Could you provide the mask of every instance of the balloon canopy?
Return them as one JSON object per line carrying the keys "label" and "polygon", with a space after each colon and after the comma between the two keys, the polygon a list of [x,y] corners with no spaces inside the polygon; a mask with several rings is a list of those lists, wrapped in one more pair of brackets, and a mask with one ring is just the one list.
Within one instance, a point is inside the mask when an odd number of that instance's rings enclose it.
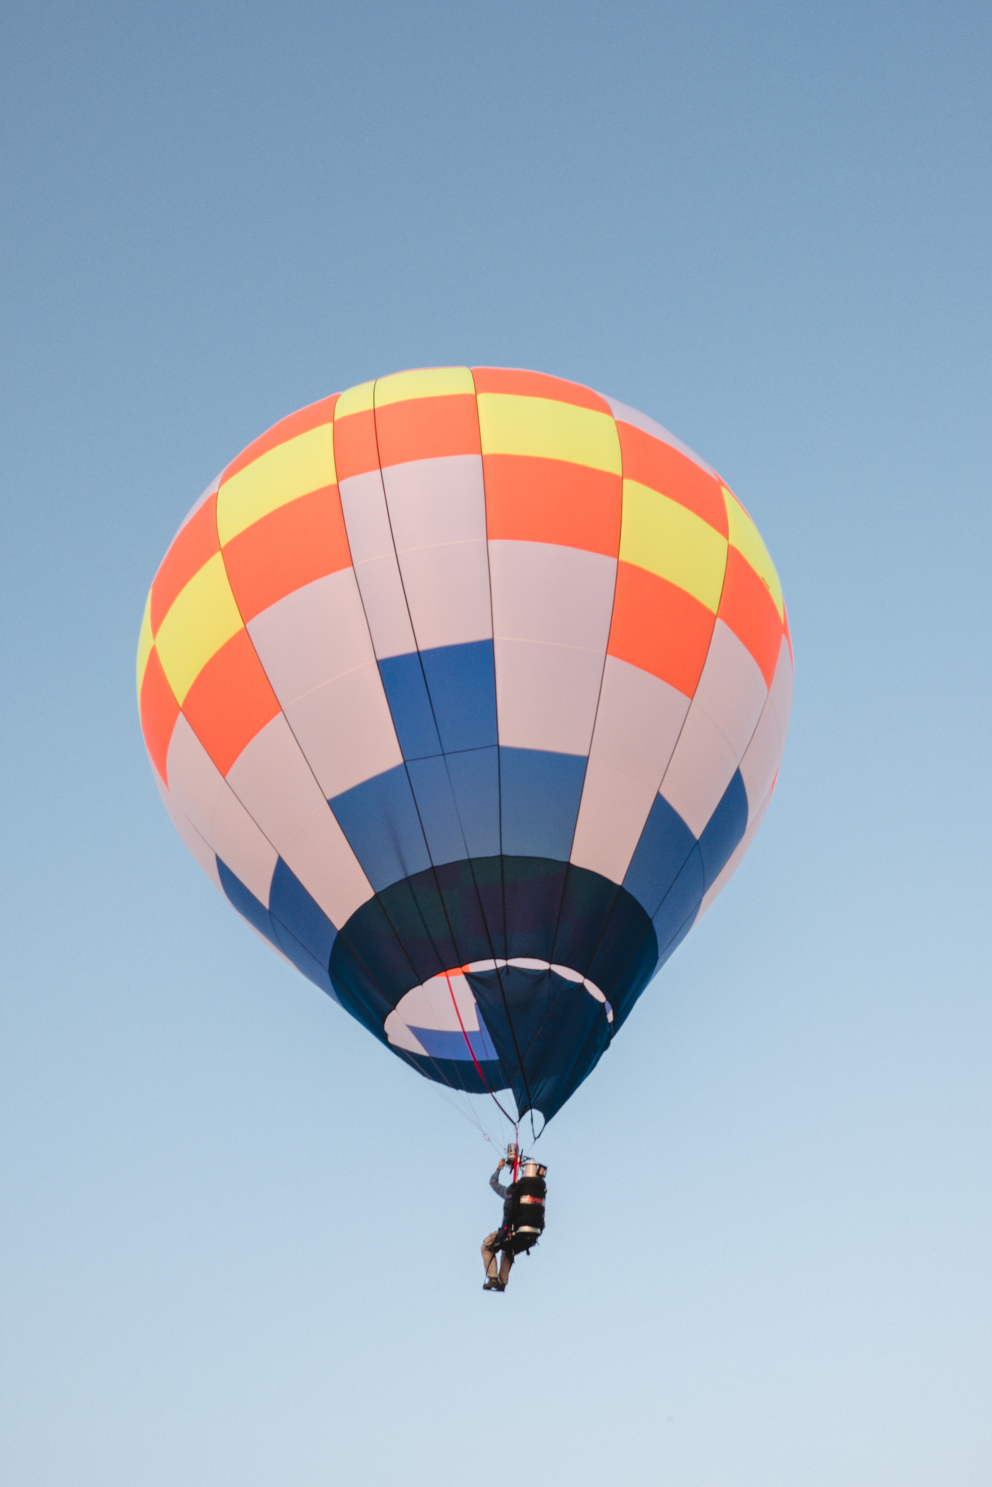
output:
{"label": "balloon canopy", "polygon": [[410,1066],[454,1090],[513,1093],[518,1110],[553,1115],[591,1072],[648,983],[729,878],[753,838],[770,799],[788,727],[794,663],[777,572],[749,515],[712,469],[651,419],[584,386],[528,371],[442,368],[402,372],[324,399],[282,420],[228,464],[189,514],[156,573],[141,626],[137,674],[142,729],[166,809],[193,855],[238,911],[274,947]]}

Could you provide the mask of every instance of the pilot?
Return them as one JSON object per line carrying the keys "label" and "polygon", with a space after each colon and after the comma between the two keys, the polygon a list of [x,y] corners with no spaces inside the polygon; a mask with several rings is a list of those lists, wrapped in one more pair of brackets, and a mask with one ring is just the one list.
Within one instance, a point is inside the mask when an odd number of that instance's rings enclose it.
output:
{"label": "pilot", "polygon": [[[505,1290],[510,1270],[514,1260],[511,1232],[515,1215],[516,1195],[516,1184],[504,1185],[499,1180],[500,1172],[506,1164],[506,1158],[501,1158],[489,1184],[504,1202],[503,1222],[500,1228],[487,1236],[482,1245],[482,1255],[487,1277],[483,1289],[501,1292]],[[496,1255],[502,1250],[498,1275]]]}

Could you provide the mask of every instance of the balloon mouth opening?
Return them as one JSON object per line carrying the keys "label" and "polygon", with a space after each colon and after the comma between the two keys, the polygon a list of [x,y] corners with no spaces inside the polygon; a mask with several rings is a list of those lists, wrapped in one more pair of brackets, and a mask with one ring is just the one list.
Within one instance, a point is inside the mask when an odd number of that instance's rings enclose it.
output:
{"label": "balloon mouth opening", "polygon": [[499,1055],[468,977],[490,976],[498,983],[500,970],[507,969],[533,973],[535,995],[540,994],[540,980],[554,978],[582,990],[603,1007],[607,1023],[613,1026],[613,1007],[599,987],[581,972],[565,965],[532,957],[487,958],[445,970],[406,992],[386,1018],[384,1028],[389,1045],[397,1050],[434,1059],[452,1059],[482,1064],[498,1063]]}

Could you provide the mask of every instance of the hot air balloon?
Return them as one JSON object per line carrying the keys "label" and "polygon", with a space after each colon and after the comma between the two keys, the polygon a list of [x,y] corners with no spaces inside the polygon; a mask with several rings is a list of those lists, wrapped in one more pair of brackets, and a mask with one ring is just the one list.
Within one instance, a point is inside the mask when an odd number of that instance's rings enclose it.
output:
{"label": "hot air balloon", "polygon": [[319,401],[280,421],[223,469],[185,519],[152,583],[140,632],[137,673],[141,726],[159,790],[177,830],[202,868],[255,930],[405,1063],[449,1089],[492,1095],[549,1120],[597,1065],[650,981],[727,882],[754,837],[772,794],[788,726],[794,670],[780,580],[750,515],[712,469],[652,419],[574,382],[523,370],[442,368],[400,372]]}

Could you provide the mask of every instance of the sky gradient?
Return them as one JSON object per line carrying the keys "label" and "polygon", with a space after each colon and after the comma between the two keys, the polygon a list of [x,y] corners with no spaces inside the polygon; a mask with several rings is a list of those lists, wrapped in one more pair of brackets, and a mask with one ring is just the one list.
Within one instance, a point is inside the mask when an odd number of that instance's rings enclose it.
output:
{"label": "sky gradient", "polygon": [[[727,1487],[985,1487],[992,1462],[989,871],[989,410],[992,20],[979,5],[404,6],[12,5],[0,23],[3,729],[0,738],[4,915],[0,1024],[0,1476],[9,1487],[484,1483],[519,1460],[548,1487]],[[651,986],[603,1063],[547,1130],[549,1232],[502,1297],[484,1296],[478,1246],[500,1211],[487,1185],[495,1154],[469,1122],[255,938],[197,869],[161,809],[138,730],[133,661],[147,585],[184,513],[221,466],[276,419],[317,397],[407,366],[523,365],[587,383],[657,418],[717,468],[753,514],[781,574],[797,658],[794,716],[776,797],[743,868]]]}

